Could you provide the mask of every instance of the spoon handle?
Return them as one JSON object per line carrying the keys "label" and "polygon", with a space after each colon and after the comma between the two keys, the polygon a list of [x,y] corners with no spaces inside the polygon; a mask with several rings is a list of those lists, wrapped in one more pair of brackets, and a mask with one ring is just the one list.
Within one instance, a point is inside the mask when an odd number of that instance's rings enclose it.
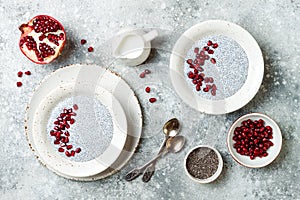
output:
{"label": "spoon handle", "polygon": [[139,176],[140,175],[141,175],[145,168],[152,164],[154,162],[161,157],[164,153],[168,152],[168,151],[166,148],[165,150],[161,152],[156,156],[148,162],[141,167],[140,168],[136,168],[130,171],[130,172],[125,175],[125,180],[129,181],[133,180]]}
{"label": "spoon handle", "polygon": [[131,181],[135,179],[140,175],[142,174],[142,170],[138,168],[131,170],[130,172],[125,175],[125,180],[127,181]]}
{"label": "spoon handle", "polygon": [[[149,182],[154,174],[155,170],[155,166],[157,162],[155,161],[153,162],[149,165],[147,167],[145,170],[142,178],[143,182]],[[169,138],[169,136],[165,136],[164,140],[161,146],[160,147],[160,148],[157,155],[161,154],[164,150],[165,148],[166,142]]]}
{"label": "spoon handle", "polygon": [[142,179],[143,182],[149,182],[155,171],[155,168],[156,162],[154,162],[151,164],[145,169]]}

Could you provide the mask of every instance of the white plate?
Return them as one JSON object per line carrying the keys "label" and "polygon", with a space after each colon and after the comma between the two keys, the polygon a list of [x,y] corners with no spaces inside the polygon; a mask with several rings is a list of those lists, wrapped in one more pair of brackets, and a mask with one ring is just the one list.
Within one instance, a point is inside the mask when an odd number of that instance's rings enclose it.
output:
{"label": "white plate", "polygon": [[[186,103],[196,110],[210,114],[222,114],[232,112],[246,105],[256,94],[261,84],[264,71],[264,63],[262,53],[255,39],[243,28],[235,24],[229,22],[218,20],[210,20],[197,24],[189,29],[179,38],[174,47],[170,59],[170,74],[172,83],[177,93],[182,99]],[[203,98],[194,92],[185,79],[184,68],[185,57],[189,49],[193,46],[195,42],[211,35],[224,35],[236,41],[244,50],[247,56],[249,65],[248,68],[248,76],[243,86],[233,95],[221,100],[211,100]]]}
{"label": "white plate", "polygon": [[[239,118],[234,122],[230,128],[227,139],[227,144],[229,151],[231,155],[234,159],[235,161],[244,166],[251,168],[258,168],[263,167],[271,163],[279,155],[282,145],[282,137],[280,129],[278,126],[275,121],[274,121],[269,117],[263,114],[257,113],[250,113]],[[272,127],[273,131],[273,139],[271,139],[274,145],[270,147],[267,151],[268,155],[267,157],[257,158],[253,160],[251,160],[249,156],[247,156],[241,155],[237,153],[233,146],[234,142],[232,138],[233,136],[234,131],[236,127],[241,126],[241,122],[248,119],[254,120],[263,119],[265,122],[265,126],[269,125],[270,126]]]}
{"label": "white plate", "polygon": [[[141,133],[142,122],[140,106],[136,97],[128,85],[118,76],[109,70],[93,65],[72,65],[58,70],[53,73],[47,78],[46,78],[36,90],[27,109],[25,124],[25,127],[28,140],[31,147],[40,161],[50,169],[61,176],[72,179],[85,181],[89,181],[103,178],[112,174],[123,167],[133,154],[139,140]],[[43,98],[45,91],[49,91],[56,90],[58,85],[62,86],[74,82],[74,81],[81,84],[83,91],[91,86],[85,88],[85,85],[97,85],[96,89],[100,87],[99,92],[108,93],[108,98],[117,98],[114,100],[119,100],[121,106],[116,108],[123,107],[127,120],[120,123],[127,124],[127,137],[124,148],[121,148],[120,155],[116,158],[110,159],[109,165],[106,164],[98,173],[93,172],[93,173],[88,172],[83,174],[77,174],[69,173],[64,171],[58,170],[56,166],[50,165],[45,161],[45,157],[40,154],[36,149],[37,148],[32,135],[33,122],[32,113],[39,107],[39,103]],[[57,84],[49,84],[49,80],[53,81]],[[76,86],[76,91],[78,91],[78,86]],[[105,170],[103,172],[99,173],[101,170]],[[93,90],[94,92],[95,86]]]}

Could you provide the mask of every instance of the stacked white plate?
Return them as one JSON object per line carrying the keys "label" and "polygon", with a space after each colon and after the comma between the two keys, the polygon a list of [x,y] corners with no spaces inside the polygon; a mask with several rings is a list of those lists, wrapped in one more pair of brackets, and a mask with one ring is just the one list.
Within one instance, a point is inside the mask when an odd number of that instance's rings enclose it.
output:
{"label": "stacked white plate", "polygon": [[[142,123],[142,114],[138,100],[134,93],[126,82],[118,75],[107,69],[94,65],[72,65],[57,70],[43,80],[34,93],[27,108],[25,123],[25,128],[26,134],[29,144],[39,161],[48,168],[59,175],[66,178],[83,181],[90,181],[104,178],[116,172],[122,168],[132,156],[138,144],[141,135]],[[63,153],[58,152],[49,133],[49,124],[53,123],[53,113],[62,103],[66,103],[68,99],[80,100],[80,96],[93,101],[98,101],[107,112],[99,112],[95,111],[95,115],[104,122],[107,127],[99,127],[92,126],[92,129],[87,131],[77,131],[77,135],[87,140],[92,133],[96,139],[89,139],[94,146],[90,151],[102,145],[104,147],[100,153],[96,151],[94,157],[85,158],[84,150],[89,148],[88,144],[82,144],[82,152],[72,157],[68,157]],[[78,111],[81,118],[73,125],[82,124],[90,124],[91,120],[85,116],[84,112],[80,114],[80,103]],[[94,142],[102,139],[97,137],[98,132],[100,137],[107,137],[109,140],[108,144],[96,143]],[[80,140],[75,143],[80,145]],[[67,108],[72,107],[70,103]]]}

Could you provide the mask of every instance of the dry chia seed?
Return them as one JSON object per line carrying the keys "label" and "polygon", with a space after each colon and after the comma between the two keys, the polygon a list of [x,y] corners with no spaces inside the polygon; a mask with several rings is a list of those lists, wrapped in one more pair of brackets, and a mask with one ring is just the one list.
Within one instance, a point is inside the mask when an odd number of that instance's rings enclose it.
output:
{"label": "dry chia seed", "polygon": [[206,179],[214,175],[217,171],[219,162],[217,154],[212,149],[205,147],[200,147],[191,152],[187,158],[186,166],[189,173],[190,174],[194,177],[200,179]]}
{"label": "dry chia seed", "polygon": [[[214,82],[218,88],[215,96],[211,96],[210,92],[196,91],[195,86],[187,76],[184,77],[188,83],[193,89],[195,93],[206,99],[217,100],[221,100],[229,97],[233,95],[243,86],[246,81],[248,73],[248,69],[249,63],[248,58],[243,48],[234,40],[226,36],[222,35],[212,35],[204,37],[200,40],[196,41],[192,47],[188,51],[185,58],[185,61],[189,59],[195,59],[195,55],[194,50],[197,47],[201,49],[208,44],[206,42],[210,40],[218,44],[218,48],[214,50],[214,54],[210,56],[216,59],[216,64],[209,62],[205,62],[204,66],[203,66],[206,77],[214,77]],[[186,74],[191,70],[188,63],[186,61],[184,64],[184,74]]]}

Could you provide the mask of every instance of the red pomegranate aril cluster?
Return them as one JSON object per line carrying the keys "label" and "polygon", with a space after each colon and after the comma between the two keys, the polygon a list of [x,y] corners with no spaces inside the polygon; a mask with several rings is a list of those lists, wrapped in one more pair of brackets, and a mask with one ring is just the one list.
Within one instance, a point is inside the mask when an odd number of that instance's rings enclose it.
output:
{"label": "red pomegranate aril cluster", "polygon": [[[204,72],[203,74],[205,61],[210,60],[211,63],[216,64],[216,59],[214,58],[209,58],[211,57],[207,54],[212,54],[215,52],[209,47],[215,48],[219,47],[217,43],[213,43],[210,39],[207,43],[207,46],[204,46],[201,51],[198,47],[194,48],[194,53],[196,54],[196,58],[193,60],[194,59],[189,59],[186,61],[189,65],[192,70],[191,71],[187,73],[188,78],[192,79],[192,82],[195,86],[196,91],[201,91],[201,87],[204,92],[211,92],[211,95],[215,96],[217,88],[212,77],[205,77],[205,76]],[[205,83],[205,88],[203,83],[203,82]]]}
{"label": "red pomegranate aril cluster", "polygon": [[[56,145],[60,145],[60,146],[57,151],[62,153],[64,152],[67,157],[75,156],[75,153],[79,153],[82,149],[78,148],[75,150],[71,150],[73,149],[73,145],[69,143],[69,138],[70,134],[68,130],[66,129],[69,129],[71,125],[75,123],[75,119],[72,117],[76,116],[76,114],[73,110],[72,108],[68,109],[63,109],[63,112],[58,116],[56,121],[54,121],[54,126],[53,130],[50,131],[50,136],[55,137],[54,144]],[[74,110],[78,109],[78,105],[74,104],[73,106]]]}
{"label": "red pomegranate aril cluster", "polygon": [[51,32],[55,32],[59,30],[63,30],[62,26],[54,20],[45,16],[38,16],[33,22],[34,29],[37,33],[41,32],[45,34],[46,33]]}
{"label": "red pomegranate aril cluster", "polygon": [[261,119],[257,120],[253,120],[249,119],[242,122],[242,126],[238,127],[235,128],[234,133],[233,139],[235,142],[233,146],[239,154],[247,156],[249,156],[251,160],[255,159],[256,157],[260,157],[260,158],[268,156],[267,150],[272,146],[274,145],[272,141],[269,139],[273,139],[273,135],[272,128],[269,126],[265,126],[265,121]]}
{"label": "red pomegranate aril cluster", "polygon": [[[59,36],[52,34],[48,34],[48,35],[47,37],[49,41],[53,43],[57,46],[59,46],[59,40],[63,40],[64,38],[64,34],[62,33],[61,32]],[[42,41],[44,39],[43,37]],[[39,39],[41,40],[40,37]]]}

